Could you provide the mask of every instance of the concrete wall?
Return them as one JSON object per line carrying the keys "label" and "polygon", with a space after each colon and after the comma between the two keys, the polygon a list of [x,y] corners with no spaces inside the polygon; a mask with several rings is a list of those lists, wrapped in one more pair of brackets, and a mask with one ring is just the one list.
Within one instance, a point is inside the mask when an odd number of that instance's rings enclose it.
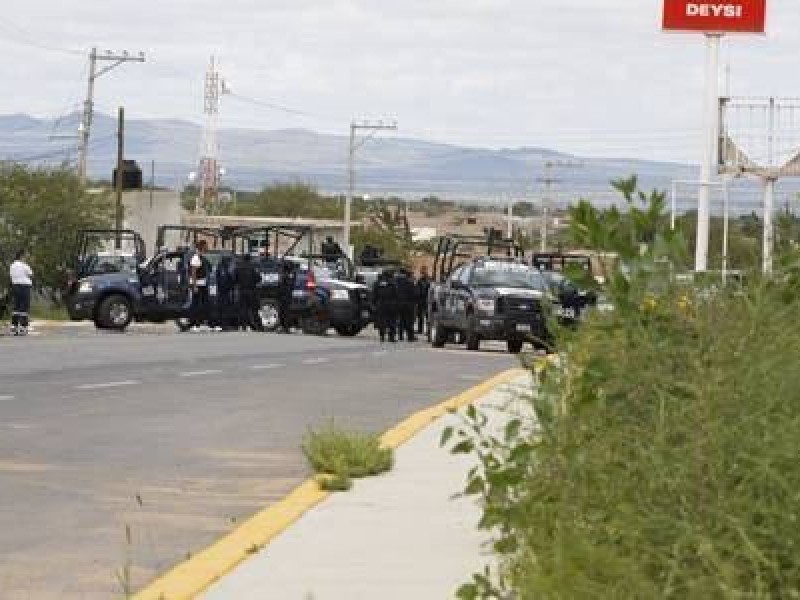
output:
{"label": "concrete wall", "polygon": [[124,216],[125,228],[135,230],[141,235],[145,242],[148,255],[155,252],[157,229],[160,225],[181,223],[182,212],[179,192],[173,191],[138,191],[128,191],[123,194]]}

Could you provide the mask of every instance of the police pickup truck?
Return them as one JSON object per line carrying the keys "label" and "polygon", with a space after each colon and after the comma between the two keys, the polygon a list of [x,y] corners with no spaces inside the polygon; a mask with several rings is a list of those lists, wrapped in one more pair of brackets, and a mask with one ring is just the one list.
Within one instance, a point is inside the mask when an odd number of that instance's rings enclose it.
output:
{"label": "police pickup truck", "polygon": [[547,324],[548,313],[551,308],[551,297],[549,285],[540,272],[519,259],[494,257],[490,256],[472,259],[453,270],[445,281],[437,284],[429,297],[430,337],[433,347],[442,347],[456,334],[465,341],[469,350],[477,350],[484,339],[506,341],[509,352],[518,354],[527,340],[536,348],[545,349],[552,343]]}

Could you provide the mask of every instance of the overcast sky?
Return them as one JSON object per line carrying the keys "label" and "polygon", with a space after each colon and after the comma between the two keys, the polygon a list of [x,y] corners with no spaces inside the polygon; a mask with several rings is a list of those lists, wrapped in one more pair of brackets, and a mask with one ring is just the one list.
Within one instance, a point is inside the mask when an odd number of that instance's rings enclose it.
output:
{"label": "overcast sky", "polygon": [[[88,48],[143,50],[148,63],[127,65],[100,79],[97,88],[97,108],[110,113],[123,102],[130,117],[165,117],[202,121],[202,81],[210,54],[217,55],[230,86],[238,95],[299,110],[314,116],[283,113],[227,96],[223,101],[221,125],[270,129],[301,127],[346,134],[351,117],[396,117],[403,136],[479,146],[541,146],[588,155],[668,159],[697,162],[700,155],[704,52],[702,36],[660,33],[661,0],[196,0],[189,2],[174,0],[3,0],[0,8],[0,75],[3,81],[0,113],[61,114],[77,108],[85,92]],[[768,36],[735,36],[724,41],[723,60],[731,65],[733,94],[800,96],[800,11],[797,0],[769,0]]]}

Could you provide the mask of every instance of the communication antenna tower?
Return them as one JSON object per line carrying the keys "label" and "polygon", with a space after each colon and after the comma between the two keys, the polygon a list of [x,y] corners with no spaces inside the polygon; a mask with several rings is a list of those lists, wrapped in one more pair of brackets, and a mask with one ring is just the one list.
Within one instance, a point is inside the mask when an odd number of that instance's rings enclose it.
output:
{"label": "communication antenna tower", "polygon": [[219,150],[217,136],[220,102],[221,96],[230,92],[218,69],[218,63],[212,55],[205,78],[204,95],[204,103],[205,125],[203,139],[203,152],[199,165],[199,174],[200,192],[196,205],[196,212],[211,212],[218,202],[219,194],[219,184],[223,171],[220,167],[218,156]]}

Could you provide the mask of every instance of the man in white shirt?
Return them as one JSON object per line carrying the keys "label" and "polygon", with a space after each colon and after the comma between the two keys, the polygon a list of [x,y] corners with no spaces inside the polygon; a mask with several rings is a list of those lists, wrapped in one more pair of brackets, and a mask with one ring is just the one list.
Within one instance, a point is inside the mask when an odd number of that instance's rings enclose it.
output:
{"label": "man in white shirt", "polygon": [[17,253],[14,261],[11,265],[9,270],[12,288],[12,304],[13,302],[11,331],[14,336],[27,335],[29,323],[29,315],[31,300],[31,295],[33,280],[33,272],[31,268],[24,260],[24,250]]}
{"label": "man in white shirt", "polygon": [[208,281],[210,266],[204,255],[208,247],[205,240],[199,240],[196,245],[196,250],[191,257],[190,262],[190,283],[192,294],[191,321],[193,331],[198,330],[199,326],[209,321],[209,294]]}

